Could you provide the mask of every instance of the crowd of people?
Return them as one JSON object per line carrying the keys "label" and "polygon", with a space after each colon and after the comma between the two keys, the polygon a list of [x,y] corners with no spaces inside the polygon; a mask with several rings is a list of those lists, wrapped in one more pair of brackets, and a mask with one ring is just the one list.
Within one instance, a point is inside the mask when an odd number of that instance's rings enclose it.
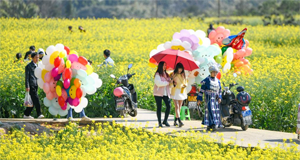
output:
{"label": "crowd of people", "polygon": [[[184,67],[180,62],[176,66],[174,72],[169,75],[166,70],[167,66],[166,62],[160,62],[155,73],[154,83],[154,87],[153,92],[157,106],[157,116],[159,127],[163,127],[163,125],[170,127],[168,121],[168,117],[170,112],[171,106],[171,99],[173,100],[175,107],[175,115],[174,126],[182,127],[184,125],[180,118],[180,113],[183,102],[183,100],[187,99],[187,89],[186,91],[187,83],[187,77],[185,74]],[[220,116],[220,112],[219,105],[221,102],[221,86],[220,82],[216,77],[219,71],[218,66],[211,66],[209,69],[210,75],[201,82],[201,88],[197,98],[199,106],[203,101],[203,97],[205,92],[205,100],[206,110],[204,118],[202,124],[208,126],[207,129],[210,130],[210,129],[214,130],[218,127],[219,128],[222,126]],[[163,122],[161,120],[161,115],[162,101],[164,101],[166,108],[165,116]]]}
{"label": "crowd of people", "polygon": [[[29,94],[31,98],[33,103],[33,107],[26,107],[25,111],[24,112],[24,118],[29,119],[35,119],[31,115],[34,106],[36,108],[37,116],[38,119],[44,118],[44,114],[43,116],[41,109],[41,106],[38,94],[38,89],[37,78],[34,73],[35,68],[38,66],[38,62],[41,61],[44,55],[48,55],[47,54],[41,47],[36,53],[35,48],[35,46],[29,46],[29,51],[25,53],[24,61],[22,59],[22,54],[17,52],[16,57],[18,59],[13,62],[19,62],[24,63],[22,62],[30,61],[26,66],[25,69],[25,82],[26,92],[29,92]],[[110,57],[111,53],[110,50],[106,49],[103,53],[105,59],[103,63],[97,66],[109,65],[114,66],[114,62],[112,58]],[[80,116],[81,120],[90,120],[90,118],[86,116],[84,110],[80,111]],[[72,108],[68,109],[68,113],[67,117],[69,120],[73,120],[72,112]],[[92,61],[88,60],[88,64],[92,65]]]}

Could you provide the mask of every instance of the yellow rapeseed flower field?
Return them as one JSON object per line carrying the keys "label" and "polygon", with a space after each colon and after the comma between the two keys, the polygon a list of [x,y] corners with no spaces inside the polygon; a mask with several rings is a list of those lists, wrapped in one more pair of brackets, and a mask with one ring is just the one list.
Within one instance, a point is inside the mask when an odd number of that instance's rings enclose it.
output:
{"label": "yellow rapeseed flower field", "polygon": [[[300,153],[295,143],[291,144],[282,144],[274,148],[266,147],[241,148],[231,143],[217,143],[207,135],[193,131],[185,133],[176,133],[176,136],[173,136],[145,131],[141,128],[135,128],[123,127],[113,122],[111,125],[107,122],[94,124],[79,129],[76,123],[71,123],[57,133],[52,131],[48,134],[44,132],[40,135],[33,136],[21,131],[13,131],[12,134],[0,136],[0,159],[10,160],[21,159],[45,159],[60,160],[77,159],[81,160],[100,159],[106,160],[107,159],[216,159],[220,160],[233,159],[285,159],[290,160],[299,159]],[[92,129],[88,130],[89,126]]]}
{"label": "yellow rapeseed flower field", "polygon": [[[108,69],[102,68],[96,66],[104,61],[103,52],[104,49],[110,49],[117,69],[109,70],[118,76],[126,72],[126,68],[129,63],[135,64],[131,71],[138,74],[131,80],[136,86],[139,97],[139,103],[141,108],[155,109],[155,104],[152,96],[153,76],[155,69],[148,67],[149,54],[151,50],[156,48],[161,43],[171,40],[174,33],[184,29],[202,30],[206,31],[208,25],[192,19],[183,20],[179,18],[151,19],[124,19],[120,20],[116,19],[16,19],[12,18],[6,19],[0,19],[1,26],[0,53],[0,60],[1,64],[0,73],[0,94],[1,98],[0,111],[6,110],[1,116],[14,116],[8,110],[21,110],[16,116],[19,117],[22,115],[22,103],[25,89],[24,82],[24,68],[27,63],[14,63],[16,53],[21,52],[24,56],[30,45],[35,45],[36,49],[41,48],[45,49],[50,45],[61,43],[76,51],[81,55],[93,61],[93,65],[95,72],[99,74],[105,85],[110,85],[114,82],[108,78]],[[247,26],[248,32],[244,37],[250,41],[250,46],[253,50],[253,54],[247,58],[251,62],[251,67],[254,71],[253,75],[234,78],[231,73],[222,76],[221,81],[226,83],[237,82],[245,87],[245,90],[251,94],[252,100],[250,107],[254,115],[254,124],[252,127],[265,129],[294,132],[296,128],[297,105],[300,99],[299,95],[300,77],[299,73],[300,67],[299,62],[300,28],[293,26],[266,26],[222,25],[231,30],[232,36]],[[82,25],[86,29],[86,33],[80,33],[77,28]],[[68,26],[73,26],[74,33],[68,32]],[[112,90],[107,90],[103,93],[108,94]],[[93,100],[89,98],[89,104],[91,104]]]}

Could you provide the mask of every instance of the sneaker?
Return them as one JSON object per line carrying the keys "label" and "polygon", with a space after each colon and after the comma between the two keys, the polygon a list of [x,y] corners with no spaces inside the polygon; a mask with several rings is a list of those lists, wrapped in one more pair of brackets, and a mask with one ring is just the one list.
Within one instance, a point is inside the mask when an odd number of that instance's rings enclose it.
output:
{"label": "sneaker", "polygon": [[40,114],[42,115],[38,116],[38,119],[40,119],[44,118],[44,115]]}
{"label": "sneaker", "polygon": [[81,121],[91,121],[91,119],[89,117],[85,116],[81,118]]}
{"label": "sneaker", "polygon": [[67,121],[74,121],[73,117],[66,118],[69,120]]}
{"label": "sneaker", "polygon": [[35,118],[29,115],[29,116],[24,115],[23,118],[26,119],[33,119]]}
{"label": "sneaker", "polygon": [[166,125],[164,126],[170,127],[169,123],[166,121],[165,120],[162,124]]}

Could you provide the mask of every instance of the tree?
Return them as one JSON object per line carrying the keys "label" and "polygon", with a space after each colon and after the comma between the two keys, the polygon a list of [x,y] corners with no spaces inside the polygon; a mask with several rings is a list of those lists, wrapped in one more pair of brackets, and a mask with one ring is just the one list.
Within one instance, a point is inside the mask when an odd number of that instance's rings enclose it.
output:
{"label": "tree", "polygon": [[36,5],[32,3],[28,4],[28,5],[21,0],[7,1],[9,0],[3,0],[0,4],[0,17],[8,17],[25,18],[30,18],[35,17],[37,16],[39,11],[39,7]]}

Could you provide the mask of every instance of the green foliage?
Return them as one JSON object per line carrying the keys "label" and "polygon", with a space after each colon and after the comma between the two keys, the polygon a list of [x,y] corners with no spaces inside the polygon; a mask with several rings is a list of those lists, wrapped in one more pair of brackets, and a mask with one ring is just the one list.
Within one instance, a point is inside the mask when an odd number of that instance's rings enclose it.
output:
{"label": "green foliage", "polygon": [[24,0],[16,0],[12,1],[6,0],[4,0],[0,2],[0,17],[5,17],[28,18],[36,17],[37,16],[39,11],[39,7],[36,5],[32,3],[27,4],[22,1]]}

